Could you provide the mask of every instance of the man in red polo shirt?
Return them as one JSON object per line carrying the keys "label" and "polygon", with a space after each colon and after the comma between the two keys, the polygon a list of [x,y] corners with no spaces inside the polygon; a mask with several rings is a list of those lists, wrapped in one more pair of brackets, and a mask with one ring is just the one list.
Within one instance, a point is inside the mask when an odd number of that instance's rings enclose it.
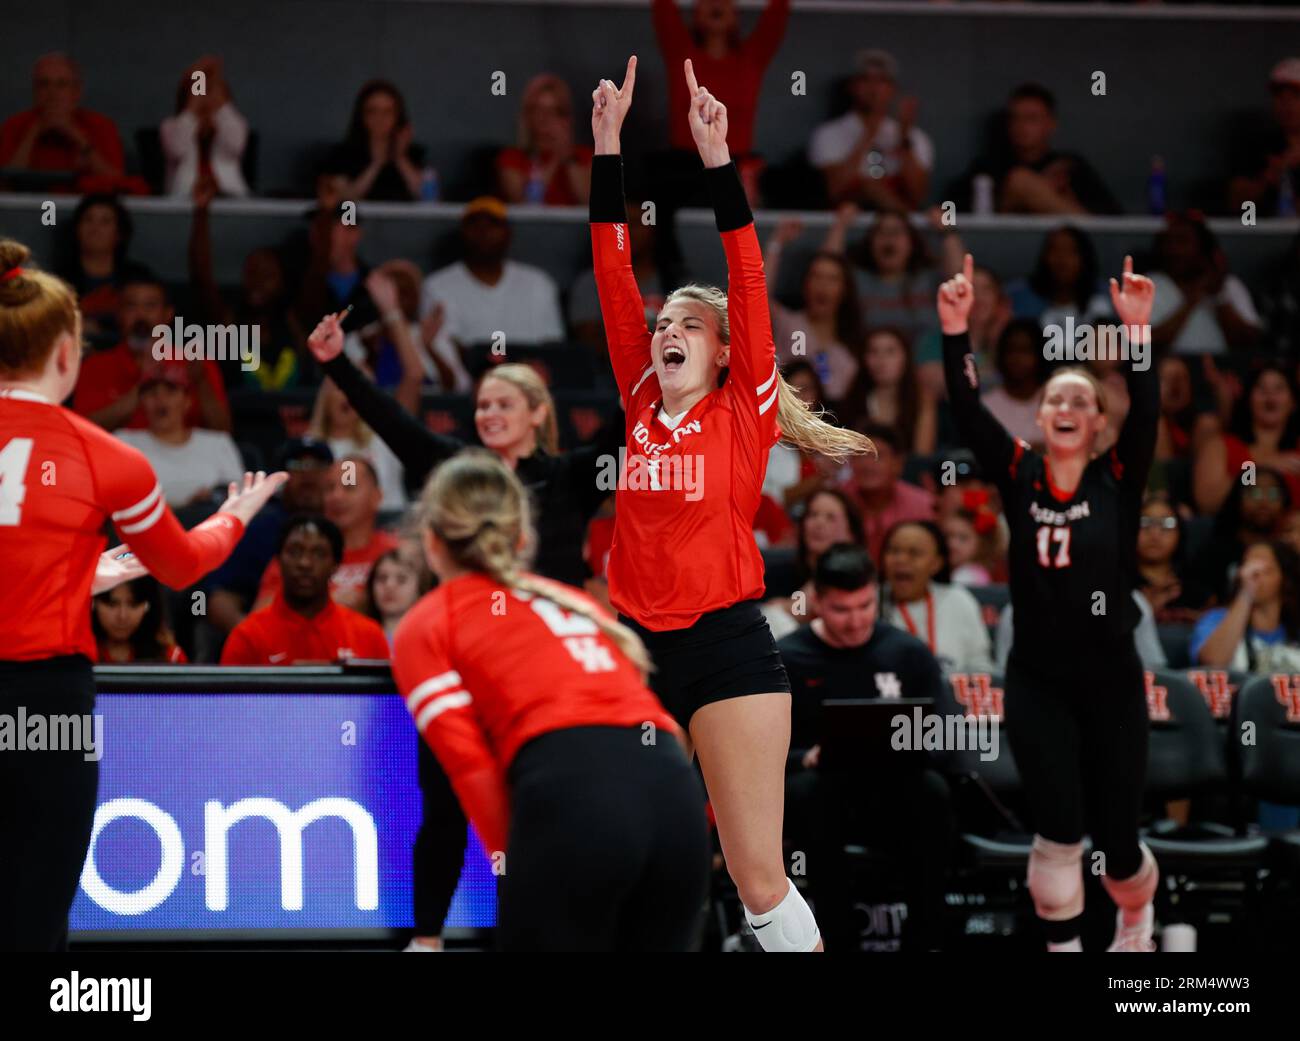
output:
{"label": "man in red polo shirt", "polygon": [[[151,275],[139,274],[129,277],[119,289],[118,325],[125,339],[112,349],[85,356],[73,399],[73,409],[110,432],[120,428],[147,429],[148,423],[138,396],[143,369],[153,366],[154,327],[171,325],[174,315],[164,284]],[[164,361],[164,365],[185,368],[192,389],[186,419],[187,427],[231,431],[231,415],[220,367],[214,359],[188,361],[176,359]]]}
{"label": "man in red polo shirt", "polygon": [[82,84],[79,68],[64,54],[49,54],[38,59],[33,70],[33,108],[9,117],[0,127],[0,166],[37,171],[66,172],[78,175],[78,190],[82,190],[81,181],[90,178],[120,178],[124,172],[124,155],[117,129],[109,117],[80,107]]}
{"label": "man in red polo shirt", "polygon": [[306,514],[291,519],[285,526],[277,556],[284,585],[269,607],[253,612],[228,635],[219,663],[226,665],[281,665],[334,662],[351,658],[387,660],[389,656],[388,641],[378,623],[331,600],[330,579],[343,557],[343,536],[338,527],[322,516]]}

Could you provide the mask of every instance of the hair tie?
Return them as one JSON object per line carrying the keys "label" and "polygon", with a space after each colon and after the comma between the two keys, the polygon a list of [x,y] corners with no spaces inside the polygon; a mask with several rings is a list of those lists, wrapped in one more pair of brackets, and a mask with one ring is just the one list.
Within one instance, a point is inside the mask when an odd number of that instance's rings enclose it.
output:
{"label": "hair tie", "polygon": [[24,269],[20,266],[16,266],[0,275],[0,282],[6,282],[18,277],[24,273]]}

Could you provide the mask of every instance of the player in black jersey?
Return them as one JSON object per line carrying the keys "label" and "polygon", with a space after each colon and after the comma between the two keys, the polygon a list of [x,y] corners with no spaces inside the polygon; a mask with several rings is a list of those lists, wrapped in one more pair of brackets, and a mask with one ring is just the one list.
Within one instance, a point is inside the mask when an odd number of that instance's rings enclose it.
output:
{"label": "player in black jersey", "polygon": [[1158,379],[1150,355],[1150,317],[1155,288],[1149,279],[1133,274],[1131,258],[1126,258],[1122,286],[1111,280],[1111,298],[1118,318],[1131,333],[1125,354],[1142,359],[1124,364],[1131,404],[1116,445],[1100,456],[1091,449],[1107,422],[1104,388],[1086,368],[1059,368],[1046,383],[1036,419],[1046,441],[1043,455],[1010,436],[979,401],[979,384],[966,327],[974,296],[972,257],[966,256],[964,272],[941,285],[938,297],[948,395],[958,430],[1000,490],[1010,529],[1010,586],[1016,629],[1005,675],[1005,724],[1036,827],[1027,880],[1038,916],[1044,921],[1050,951],[1078,951],[1083,900],[1082,852],[1085,833],[1093,840],[1091,864],[1119,909],[1113,951],[1150,951],[1158,870],[1150,851],[1138,839],[1138,821],[1147,750],[1147,718],[1143,670],[1132,639],[1139,613],[1131,593],[1137,578],[1136,547],[1142,496],[1153,457],[1159,409]]}

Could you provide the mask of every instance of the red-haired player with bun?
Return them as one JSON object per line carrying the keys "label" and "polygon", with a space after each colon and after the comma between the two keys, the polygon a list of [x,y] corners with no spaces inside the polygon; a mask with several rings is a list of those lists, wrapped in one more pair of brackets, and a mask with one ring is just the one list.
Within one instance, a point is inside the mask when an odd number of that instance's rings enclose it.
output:
{"label": "red-haired player with bun", "polygon": [[[164,502],[157,478],[143,454],[61,405],[77,383],[82,353],[81,320],[75,292],[57,277],[27,266],[28,249],[16,242],[0,239],[0,555],[5,567],[5,595],[0,598],[0,715],[43,714],[89,718],[94,706],[93,662],[97,652],[89,615],[90,596],[147,571],[169,586],[182,589],[222,563],[246,526],[288,475],[245,474],[242,486],[232,482],[221,510],[191,531],[184,531]],[[96,802],[99,762],[80,749],[42,752],[0,751],[0,950],[57,950],[66,944],[66,921],[89,844]],[[105,523],[109,520],[128,545],[102,555]]]}

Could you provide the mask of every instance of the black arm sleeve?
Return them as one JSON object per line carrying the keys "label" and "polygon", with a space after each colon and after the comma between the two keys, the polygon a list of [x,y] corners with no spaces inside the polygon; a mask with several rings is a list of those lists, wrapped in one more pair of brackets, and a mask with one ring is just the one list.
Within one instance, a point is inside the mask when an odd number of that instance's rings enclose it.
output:
{"label": "black arm sleeve", "polygon": [[458,439],[430,431],[391,397],[376,386],[342,353],[322,365],[323,372],[331,378],[344,394],[348,402],[402,463],[408,480],[422,482],[434,466],[462,449],[465,444]]}
{"label": "black arm sleeve", "polygon": [[942,336],[944,369],[949,402],[954,421],[962,439],[975,455],[987,479],[1003,485],[1017,450],[1015,441],[980,401],[978,379],[968,333]]}
{"label": "black arm sleeve", "polygon": [[1160,411],[1160,393],[1158,373],[1154,360],[1154,352],[1148,343],[1146,357],[1147,367],[1139,372],[1131,362],[1125,372],[1130,401],[1130,407],[1115,448],[1115,454],[1123,468],[1122,479],[1126,486],[1137,490],[1139,494],[1145,489],[1154,457]]}
{"label": "black arm sleeve", "polygon": [[731,162],[724,166],[705,170],[706,185],[715,211],[715,219],[719,232],[735,230],[753,222],[753,216],[735,164]]}
{"label": "black arm sleeve", "polygon": [[593,157],[589,205],[589,222],[594,223],[627,223],[627,218],[621,155],[597,155]]}

